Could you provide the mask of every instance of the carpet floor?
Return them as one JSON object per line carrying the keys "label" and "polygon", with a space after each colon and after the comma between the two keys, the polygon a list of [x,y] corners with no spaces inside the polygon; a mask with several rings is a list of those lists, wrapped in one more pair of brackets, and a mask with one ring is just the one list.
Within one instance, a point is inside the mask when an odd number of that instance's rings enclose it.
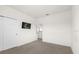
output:
{"label": "carpet floor", "polygon": [[56,44],[54,44],[43,42],[41,40],[37,40],[32,42],[28,44],[27,44],[17,47],[13,48],[0,52],[0,54],[72,54],[72,51],[70,47],[58,45]]}

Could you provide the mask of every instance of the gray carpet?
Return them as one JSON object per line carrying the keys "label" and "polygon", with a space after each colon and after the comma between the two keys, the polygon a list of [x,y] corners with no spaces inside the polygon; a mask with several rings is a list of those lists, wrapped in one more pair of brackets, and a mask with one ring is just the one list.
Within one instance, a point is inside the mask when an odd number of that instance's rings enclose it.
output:
{"label": "gray carpet", "polygon": [[72,54],[72,51],[70,47],[63,46],[54,44],[52,44],[40,41],[41,40],[37,40],[37,41],[32,42],[28,44],[23,45],[15,48],[13,48],[0,52],[0,54]]}

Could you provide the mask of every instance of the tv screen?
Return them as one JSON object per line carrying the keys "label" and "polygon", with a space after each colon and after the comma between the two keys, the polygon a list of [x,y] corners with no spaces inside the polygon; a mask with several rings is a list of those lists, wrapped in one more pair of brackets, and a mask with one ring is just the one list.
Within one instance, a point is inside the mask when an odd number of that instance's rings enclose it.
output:
{"label": "tv screen", "polygon": [[31,28],[31,24],[30,23],[22,22],[22,28],[25,29],[30,29]]}

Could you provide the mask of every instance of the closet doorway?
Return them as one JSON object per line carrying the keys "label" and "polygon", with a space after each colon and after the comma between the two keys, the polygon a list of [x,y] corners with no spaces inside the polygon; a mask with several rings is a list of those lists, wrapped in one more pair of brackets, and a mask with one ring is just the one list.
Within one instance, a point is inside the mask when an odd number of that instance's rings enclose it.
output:
{"label": "closet doorway", "polygon": [[17,20],[10,17],[5,16],[1,17],[3,16],[0,16],[0,28],[1,26],[0,33],[0,50],[4,50],[17,46],[17,41],[18,35],[17,37],[18,33],[18,24]]}

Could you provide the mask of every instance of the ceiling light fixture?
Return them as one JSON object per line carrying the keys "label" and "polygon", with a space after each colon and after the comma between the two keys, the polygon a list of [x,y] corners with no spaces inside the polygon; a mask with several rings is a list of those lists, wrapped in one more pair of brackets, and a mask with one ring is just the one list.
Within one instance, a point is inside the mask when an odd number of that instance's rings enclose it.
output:
{"label": "ceiling light fixture", "polygon": [[50,14],[45,14],[47,16]]}

